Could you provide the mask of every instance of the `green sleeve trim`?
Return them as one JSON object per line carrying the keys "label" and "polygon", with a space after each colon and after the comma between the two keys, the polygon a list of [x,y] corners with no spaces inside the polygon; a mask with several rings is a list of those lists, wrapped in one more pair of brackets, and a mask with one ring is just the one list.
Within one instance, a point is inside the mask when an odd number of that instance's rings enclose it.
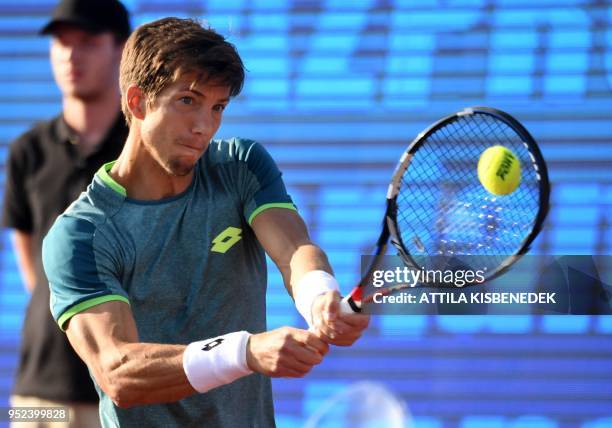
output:
{"label": "green sleeve trim", "polygon": [[126,189],[114,180],[108,173],[115,163],[117,161],[115,160],[102,165],[98,171],[97,174],[102,181],[111,188],[126,198],[127,194]]}
{"label": "green sleeve trim", "polygon": [[65,332],[65,324],[71,317],[92,307],[106,302],[113,301],[121,301],[127,303],[129,306],[129,301],[126,297],[119,295],[106,295],[86,300],[81,302],[77,304],[70,308],[60,316],[57,322],[61,330]]}
{"label": "green sleeve trim", "polygon": [[280,208],[289,209],[295,211],[297,211],[297,209],[293,203],[269,203],[258,207],[253,212],[250,216],[248,220],[249,225],[251,225],[254,218],[259,214],[265,210],[269,209],[270,208]]}

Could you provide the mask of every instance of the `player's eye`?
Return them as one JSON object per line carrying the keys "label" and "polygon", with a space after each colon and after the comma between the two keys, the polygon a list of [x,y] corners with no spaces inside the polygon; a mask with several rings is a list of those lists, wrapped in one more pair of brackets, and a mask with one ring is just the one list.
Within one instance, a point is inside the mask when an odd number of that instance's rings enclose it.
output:
{"label": "player's eye", "polygon": [[226,105],[222,104],[218,104],[213,107],[213,110],[217,112],[221,112],[225,109]]}
{"label": "player's eye", "polygon": [[186,105],[191,105],[195,102],[194,101],[193,97],[188,96],[184,96],[179,99],[179,101],[182,103]]}

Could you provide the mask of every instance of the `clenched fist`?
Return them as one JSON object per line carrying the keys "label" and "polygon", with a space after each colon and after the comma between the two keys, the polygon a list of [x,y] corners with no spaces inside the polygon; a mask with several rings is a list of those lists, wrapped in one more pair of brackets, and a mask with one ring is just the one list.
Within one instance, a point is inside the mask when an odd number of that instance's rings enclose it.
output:
{"label": "clenched fist", "polygon": [[290,327],[282,327],[271,331],[252,335],[247,345],[246,357],[249,368],[254,371],[273,377],[302,377],[310,371],[314,365],[319,364],[329,349],[328,344],[309,331]]}

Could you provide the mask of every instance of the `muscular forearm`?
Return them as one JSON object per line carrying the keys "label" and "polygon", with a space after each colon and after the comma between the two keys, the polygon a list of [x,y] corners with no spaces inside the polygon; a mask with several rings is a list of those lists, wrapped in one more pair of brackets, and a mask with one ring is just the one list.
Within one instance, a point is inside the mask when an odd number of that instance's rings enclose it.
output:
{"label": "muscular forearm", "polygon": [[118,407],[129,407],[133,405],[170,402],[178,400],[195,393],[188,381],[183,368],[183,354],[186,346],[165,344],[145,343],[140,341],[134,318],[129,305],[120,301],[110,301],[92,307],[72,317],[66,327],[67,336],[73,348],[90,369],[98,385]]}
{"label": "muscular forearm", "polygon": [[286,284],[289,284],[288,289],[295,298],[295,286],[303,275],[314,270],[323,270],[333,275],[333,272],[326,255],[319,247],[313,244],[300,245],[293,253],[287,271],[281,269]]}
{"label": "muscular forearm", "polygon": [[185,345],[168,345],[145,343],[125,343],[118,348],[114,358],[108,358],[96,377],[101,387],[119,407],[129,407],[137,405],[177,401],[195,393],[186,376],[183,367],[182,361]]}
{"label": "muscular forearm", "polygon": [[285,286],[290,294],[295,297],[294,288],[302,276],[311,271],[320,270],[325,271],[331,274],[332,270],[325,254],[319,247],[312,243],[307,231],[306,226],[301,218],[295,211],[277,208],[273,208],[264,211],[255,218],[252,225],[258,239],[268,254],[272,258],[282,274]]}

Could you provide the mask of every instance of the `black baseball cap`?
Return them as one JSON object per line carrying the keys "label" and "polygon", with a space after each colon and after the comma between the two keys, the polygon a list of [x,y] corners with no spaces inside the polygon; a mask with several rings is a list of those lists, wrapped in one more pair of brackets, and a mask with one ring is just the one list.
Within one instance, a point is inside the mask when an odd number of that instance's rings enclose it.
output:
{"label": "black baseball cap", "polygon": [[40,30],[40,34],[52,34],[55,28],[59,24],[71,24],[90,32],[94,33],[107,32],[111,32],[126,40],[131,32],[129,18],[129,13],[123,4],[117,0],[61,0],[52,12],[51,20]]}

